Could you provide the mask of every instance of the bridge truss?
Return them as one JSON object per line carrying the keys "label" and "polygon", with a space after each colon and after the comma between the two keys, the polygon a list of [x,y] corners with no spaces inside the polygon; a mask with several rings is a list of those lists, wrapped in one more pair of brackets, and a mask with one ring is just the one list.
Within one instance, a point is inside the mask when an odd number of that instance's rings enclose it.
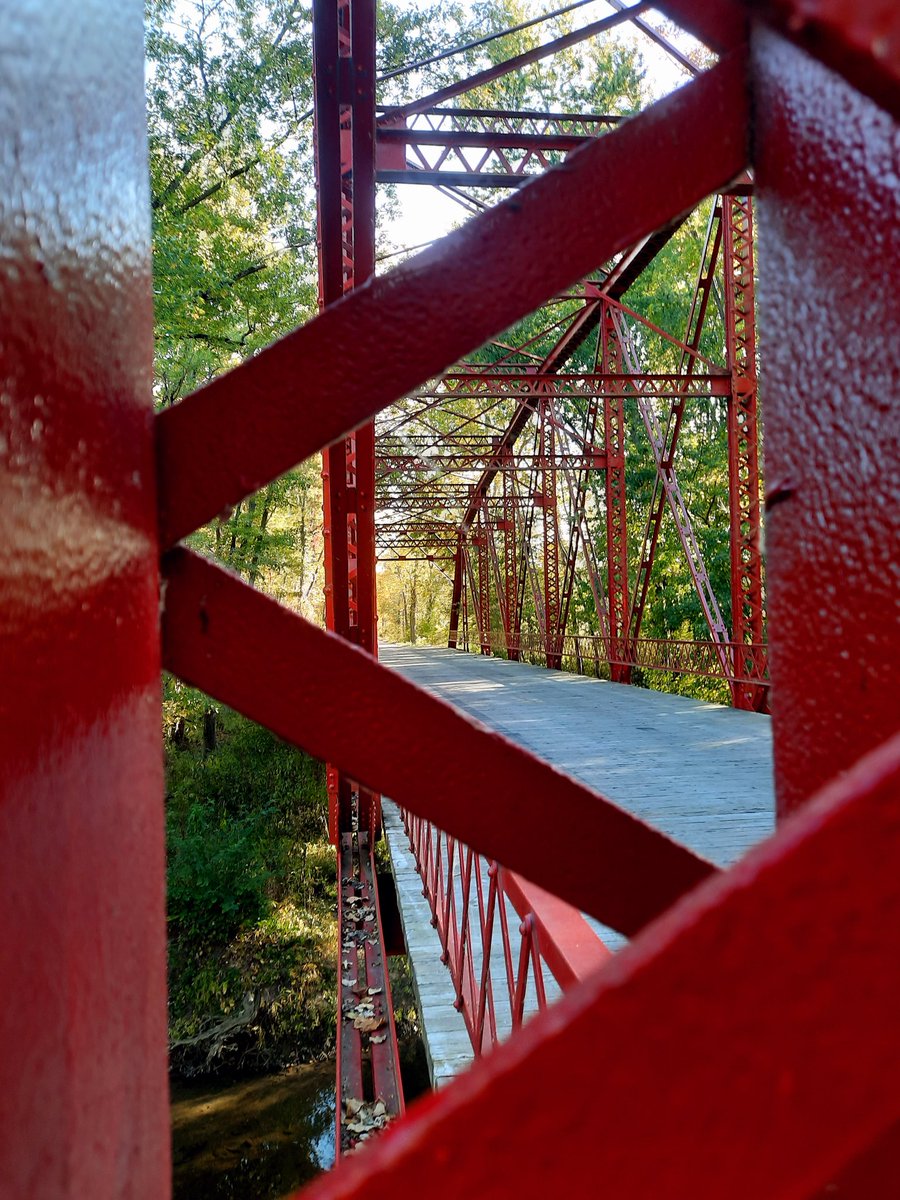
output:
{"label": "bridge truss", "polygon": [[[377,555],[381,560],[424,561],[441,565],[453,578],[449,643],[562,666],[603,671],[618,682],[629,682],[633,666],[715,676],[727,681],[736,706],[766,710],[767,695],[756,366],[752,185],[745,174],[711,206],[707,231],[682,336],[667,335],[622,300],[678,231],[682,218],[629,247],[539,310],[521,345],[496,341],[393,406],[377,421],[376,464]],[[429,183],[464,195],[517,185],[620,124],[618,117],[437,107],[432,98],[382,111],[376,121],[376,180],[395,183]],[[731,545],[730,622],[715,593],[678,477],[676,458],[685,411],[700,404],[721,406],[727,419],[729,527],[720,534]],[[697,643],[639,638],[665,513],[671,513],[709,638]],[[632,571],[629,566],[628,509],[635,506],[626,484],[626,421],[642,425],[655,480]],[[725,333],[720,361],[711,361],[700,349],[714,291],[723,309]],[[580,578],[590,585],[592,637],[571,629],[573,593]],[[667,341],[673,370],[656,376],[643,363],[647,339]],[[520,65],[515,59],[490,69],[493,78]]]}
{"label": "bridge truss", "polygon": [[[168,1196],[164,877],[159,682],[160,664],[332,764],[332,815],[353,922],[357,974],[379,969],[369,931],[378,917],[367,869],[381,791],[462,844],[634,939],[630,949],[586,977],[556,1006],[309,1191],[317,1197],[592,1194],[599,1181],[609,1196],[794,1200],[825,1194],[880,1198],[900,1191],[898,978],[900,911],[900,752],[896,716],[896,572],[900,364],[896,292],[900,38],[896,6],[877,0],[660,0],[660,8],[719,54],[718,64],[645,113],[569,150],[576,127],[533,118],[431,127],[415,150],[408,124],[461,92],[375,117],[370,8],[317,4],[317,83],[324,309],[318,318],[154,419],[148,372],[151,320],[140,5],[92,3],[80,7],[76,55],[64,0],[19,5],[4,27],[0,292],[3,382],[0,391],[0,589],[4,671],[0,886],[6,923],[0,977],[14,981],[0,1010],[0,1178],[11,1196]],[[606,543],[594,549],[608,617],[598,636],[610,671],[635,669],[634,582],[622,570],[620,416],[645,403],[635,327],[621,296],[594,294],[706,197],[718,193],[728,299],[732,578],[750,579],[711,650],[746,704],[761,691],[753,372],[747,201],[732,186],[751,167],[757,212],[767,415],[767,618],[780,832],[730,872],[719,874],[689,851],[382,668],[373,657],[376,442],[369,423],[397,400],[451,387],[477,348],[560,295],[590,311],[598,354],[576,387],[521,369],[513,397],[492,377],[500,418],[533,431],[500,447],[441,445],[461,475],[493,476],[446,541],[473,629],[523,653],[516,607],[523,589],[544,617],[540,652],[557,657],[582,474],[596,475]],[[177,544],[186,535],[297,462],[328,447],[329,634]],[[438,173],[446,149],[463,192],[501,160],[549,169],[430,250],[373,280],[368,201],[378,170]],[[657,496],[645,529],[675,496],[670,455],[680,402],[702,378],[688,335],[673,395],[655,382]],[[521,586],[524,506],[550,550]],[[377,162],[376,128],[414,155]],[[597,415],[583,443],[570,432],[569,409]],[[486,625],[491,594],[507,616]]]}

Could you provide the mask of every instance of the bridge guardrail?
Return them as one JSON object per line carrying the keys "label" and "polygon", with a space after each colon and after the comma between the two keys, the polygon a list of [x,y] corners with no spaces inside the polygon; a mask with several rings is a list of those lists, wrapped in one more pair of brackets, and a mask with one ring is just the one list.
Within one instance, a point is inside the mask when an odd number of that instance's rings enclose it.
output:
{"label": "bridge guardrail", "polygon": [[456,994],[455,1005],[463,1017],[476,1058],[520,1027],[528,1015],[540,1010],[577,981],[603,965],[610,953],[578,910],[476,852],[423,819],[403,811],[403,821],[441,944],[441,957],[449,969]]}
{"label": "bridge guardrail", "polygon": [[[735,684],[768,689],[768,646],[764,643],[744,644],[726,643],[733,671],[727,676],[723,672],[720,656],[721,646],[711,641],[661,638],[638,638],[611,645],[609,639],[599,635],[565,635],[559,648],[562,669],[574,673],[609,679],[609,665],[688,674],[720,679]],[[537,665],[546,665],[547,649],[543,635],[522,633],[517,641],[516,652],[518,659]],[[492,653],[510,657],[504,630],[490,631],[489,644]],[[477,653],[477,647],[464,644],[464,649]]]}

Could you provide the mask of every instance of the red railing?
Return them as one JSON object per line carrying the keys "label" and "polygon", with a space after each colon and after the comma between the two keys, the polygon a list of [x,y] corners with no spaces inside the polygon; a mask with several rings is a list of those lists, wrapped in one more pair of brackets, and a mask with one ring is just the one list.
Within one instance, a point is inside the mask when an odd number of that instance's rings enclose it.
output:
{"label": "red railing", "polygon": [[450,972],[456,995],[454,1003],[463,1016],[476,1058],[520,1027],[528,1016],[542,1009],[567,988],[603,964],[610,953],[578,910],[479,854],[425,820],[403,812],[404,825],[441,943],[441,957]]}
{"label": "red railing", "polygon": [[[721,679],[727,683],[769,688],[767,644],[725,643],[732,669],[726,677],[721,660],[721,646],[711,641],[641,638],[611,647],[608,639],[598,635],[565,635],[560,649],[561,669],[582,675],[609,679],[609,664]],[[547,649],[543,635],[523,632],[518,639],[518,659],[536,665],[546,665]],[[495,629],[490,632],[489,644],[492,653],[509,657],[505,632]]]}

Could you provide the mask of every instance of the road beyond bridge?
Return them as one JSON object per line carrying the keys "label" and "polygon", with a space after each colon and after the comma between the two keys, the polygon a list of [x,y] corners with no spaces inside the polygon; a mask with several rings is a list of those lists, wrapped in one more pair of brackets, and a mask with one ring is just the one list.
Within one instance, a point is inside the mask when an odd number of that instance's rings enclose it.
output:
{"label": "road beyond bridge", "polygon": [[[761,714],[505,660],[432,647],[382,645],[379,652],[382,662],[625,808],[725,868],[773,831],[775,814],[770,717]],[[447,967],[440,961],[441,948],[402,825],[393,806],[385,806],[385,826],[392,853],[399,900],[434,1082],[439,1085],[472,1061],[473,1053],[463,1017],[453,1010],[454,985]],[[573,870],[590,869],[590,830],[582,830],[576,840],[584,860],[573,854]],[[590,919],[589,923],[610,949],[618,949],[625,939]],[[491,949],[493,979],[504,974],[503,951],[497,936]],[[508,1034],[510,1017],[497,1005],[499,1036]],[[479,924],[478,902],[474,895],[470,902],[470,925]],[[537,1007],[532,985],[524,1007],[526,1016]],[[547,971],[547,1000],[559,992]],[[507,899],[508,923],[519,922]],[[485,803],[490,803],[490,777],[485,778]],[[461,883],[457,880],[455,899],[460,908]],[[482,894],[486,893],[485,865],[481,870]],[[547,819],[564,820],[566,815],[558,812]]]}

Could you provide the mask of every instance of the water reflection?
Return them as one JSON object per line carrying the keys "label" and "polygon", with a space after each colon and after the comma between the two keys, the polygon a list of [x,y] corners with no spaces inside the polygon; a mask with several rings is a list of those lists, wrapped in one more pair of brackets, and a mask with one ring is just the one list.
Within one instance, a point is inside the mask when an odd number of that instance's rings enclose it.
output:
{"label": "water reflection", "polygon": [[297,1068],[284,1074],[227,1085],[172,1083],[173,1200],[235,1200],[252,1195],[256,1200],[277,1200],[334,1163],[335,1080],[333,1063]]}

